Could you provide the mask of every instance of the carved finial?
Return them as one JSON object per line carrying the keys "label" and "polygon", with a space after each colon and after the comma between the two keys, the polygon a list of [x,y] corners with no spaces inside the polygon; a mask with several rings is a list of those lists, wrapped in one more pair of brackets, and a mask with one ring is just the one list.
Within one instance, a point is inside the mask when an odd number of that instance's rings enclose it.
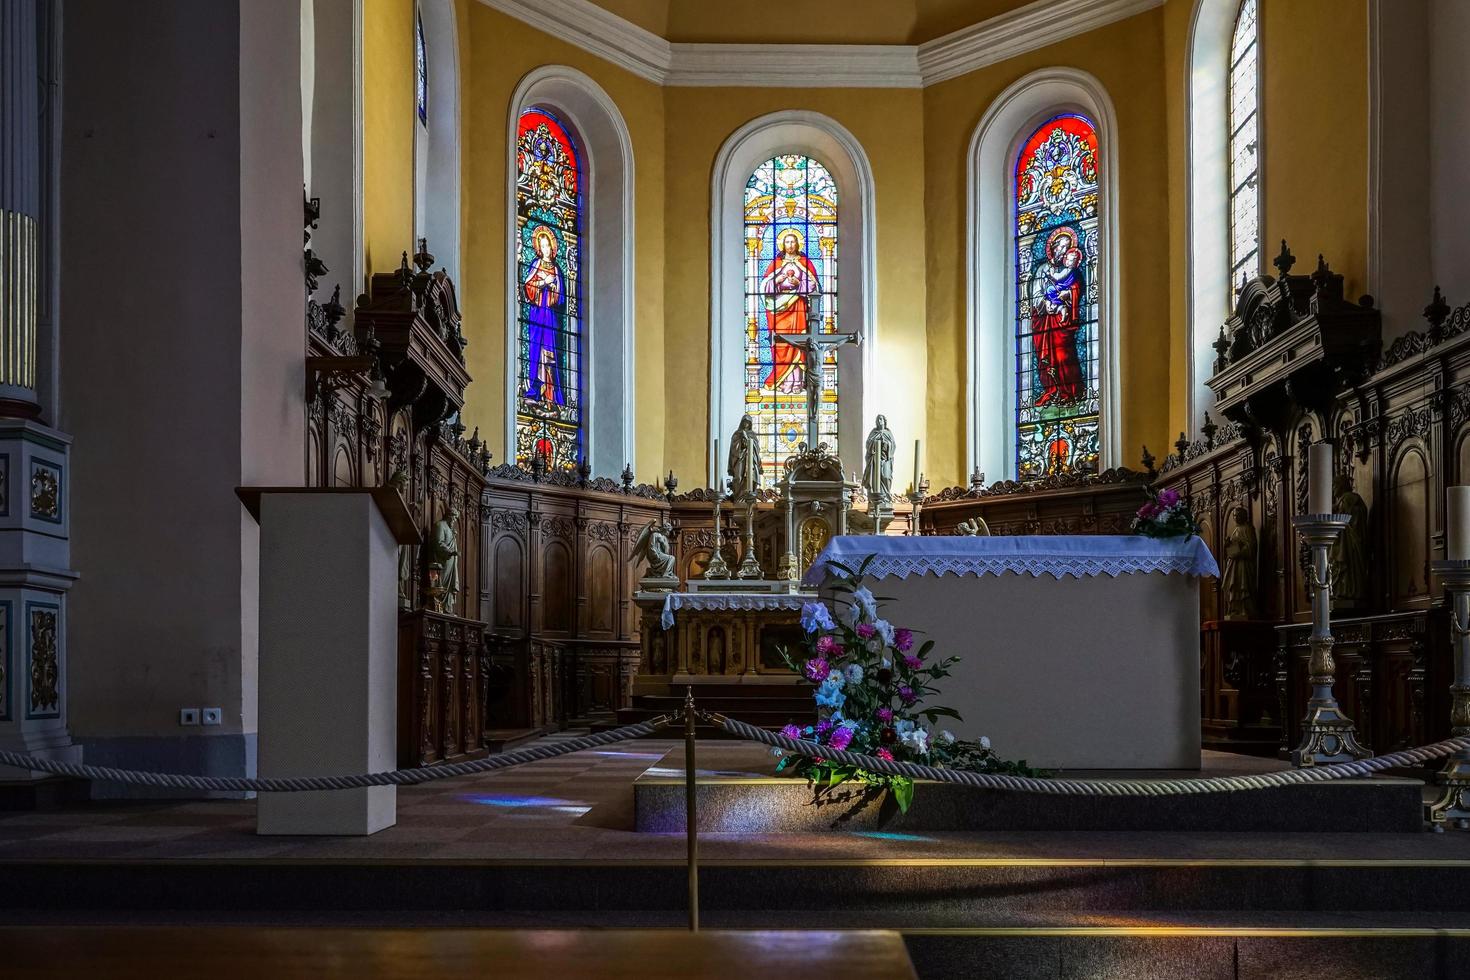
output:
{"label": "carved finial", "polygon": [[673,471],[670,469],[664,483],[665,492],[666,498],[671,501],[675,493],[678,483]]}
{"label": "carved finial", "polygon": [[1229,358],[1230,340],[1226,333],[1224,324],[1221,324],[1216,341],[1212,345],[1217,355],[1215,362],[1214,369],[1217,374],[1224,370],[1228,366]]}
{"label": "carved finial", "polygon": [[1157,471],[1155,467],[1156,458],[1150,452],[1145,444],[1142,448],[1141,461],[1145,471],[1151,479],[1157,476]]}
{"label": "carved finial", "polygon": [[328,343],[334,343],[338,332],[337,324],[345,317],[346,311],[340,302],[340,283],[335,286],[330,298],[321,308],[322,312],[327,324]]}
{"label": "carved finial", "polygon": [[985,474],[976,466],[970,475],[969,482],[969,489],[974,490],[982,489],[985,485]]}
{"label": "carved finial", "polygon": [[1440,287],[1435,285],[1431,303],[1424,308],[1423,315],[1430,325],[1430,333],[1437,341],[1442,335],[1442,325],[1452,311],[1442,296]]}
{"label": "carved finial", "polygon": [[1181,462],[1184,460],[1185,452],[1189,448],[1190,442],[1185,432],[1181,431],[1178,438],[1174,444],[1178,457]]}
{"label": "carved finial", "polygon": [[1207,448],[1214,448],[1214,438],[1217,431],[1218,427],[1213,421],[1208,411],[1204,411],[1204,422],[1201,427],[1201,431],[1205,438]]}
{"label": "carved finial", "polygon": [[396,271],[401,287],[405,290],[410,290],[413,279],[413,274],[410,268],[409,263],[408,254],[406,250],[402,253],[400,268]]}
{"label": "carved finial", "polygon": [[584,456],[577,466],[577,471],[579,486],[585,488],[590,480],[591,468],[589,460]]}
{"label": "carved finial", "polygon": [[487,445],[481,448],[479,463],[482,475],[488,475],[493,455],[488,449]]}
{"label": "carved finial", "polygon": [[1286,239],[1281,239],[1281,251],[1273,261],[1273,265],[1279,272],[1283,278],[1288,275],[1295,262],[1295,257],[1290,251],[1287,245]]}
{"label": "carved finial", "polygon": [[471,437],[466,444],[472,459],[478,455],[481,444],[478,426],[473,429]]}
{"label": "carved finial", "polygon": [[534,482],[539,482],[545,474],[547,470],[547,460],[545,455],[539,451],[533,451],[530,460],[530,468]]}
{"label": "carved finial", "polygon": [[427,238],[420,238],[418,241],[418,250],[413,258],[414,264],[419,270],[421,274],[426,274],[436,259],[427,249]]}
{"label": "carved finial", "polygon": [[630,492],[635,479],[635,475],[631,463],[627,463],[621,474],[621,478],[623,486],[623,491],[626,493]]}
{"label": "carved finial", "polygon": [[1320,293],[1324,290],[1332,277],[1332,273],[1323,255],[1319,252],[1317,266],[1311,277],[1315,290]]}

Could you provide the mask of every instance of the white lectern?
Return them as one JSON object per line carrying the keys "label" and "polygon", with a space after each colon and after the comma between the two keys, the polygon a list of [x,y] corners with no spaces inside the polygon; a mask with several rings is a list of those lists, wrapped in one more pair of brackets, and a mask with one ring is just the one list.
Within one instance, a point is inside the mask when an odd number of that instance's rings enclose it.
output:
{"label": "white lectern", "polygon": [[[421,539],[397,490],[385,488],[240,488],[239,496],[260,525],[259,665],[258,670],[258,771],[261,777],[340,775],[393,769],[396,758],[397,587],[398,547]],[[265,835],[368,835],[396,823],[396,788],[390,786],[341,791],[260,794],[257,809],[257,833]]]}

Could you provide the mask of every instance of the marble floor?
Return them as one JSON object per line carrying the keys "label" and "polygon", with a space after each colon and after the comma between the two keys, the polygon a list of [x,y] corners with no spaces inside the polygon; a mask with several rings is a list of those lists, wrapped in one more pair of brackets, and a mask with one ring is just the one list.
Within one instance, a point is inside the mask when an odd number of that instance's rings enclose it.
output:
{"label": "marble floor", "polygon": [[[682,864],[686,842],[680,834],[642,834],[634,831],[632,782],[642,774],[680,775],[682,743],[663,739],[632,741],[476,776],[439,781],[398,790],[398,825],[366,838],[259,837],[255,833],[253,800],[156,801],[96,801],[48,811],[0,813],[0,862],[66,860],[173,862],[259,859],[275,862],[625,862]],[[710,834],[701,837],[703,861],[711,862],[830,861],[839,863],[932,862],[1078,863],[1291,861],[1296,862],[1463,862],[1470,867],[1470,833],[1326,834],[1258,834],[1194,833],[1182,828],[1170,833],[829,832],[796,834]],[[703,741],[698,748],[701,775],[762,774],[771,763],[759,746]],[[1221,766],[1260,766],[1260,761],[1226,760]]]}

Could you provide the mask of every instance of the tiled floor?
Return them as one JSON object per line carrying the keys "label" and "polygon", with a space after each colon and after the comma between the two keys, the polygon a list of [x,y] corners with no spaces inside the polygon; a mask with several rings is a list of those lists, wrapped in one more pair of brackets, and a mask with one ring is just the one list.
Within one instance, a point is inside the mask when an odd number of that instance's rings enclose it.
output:
{"label": "tiled floor", "polygon": [[[254,833],[254,801],[94,802],[56,811],[0,814],[0,860],[123,860],[170,861],[260,859],[279,861],[683,861],[683,836],[640,834],[633,831],[633,780],[651,768],[674,776],[682,762],[682,745],[671,740],[631,741],[500,771],[399,789],[397,825],[367,838],[259,837]],[[707,835],[702,838],[704,859],[712,861],[771,860],[1251,860],[1470,860],[1470,834],[1202,834],[1185,832],[1166,834],[931,833],[927,834],[854,833]],[[770,765],[758,747],[717,741],[699,745],[701,774],[756,770]]]}

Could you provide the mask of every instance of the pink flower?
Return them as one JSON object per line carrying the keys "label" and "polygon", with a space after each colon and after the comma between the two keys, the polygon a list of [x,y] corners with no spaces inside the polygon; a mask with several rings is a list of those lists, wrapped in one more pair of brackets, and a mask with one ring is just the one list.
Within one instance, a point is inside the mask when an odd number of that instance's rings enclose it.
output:
{"label": "pink flower", "polygon": [[830,747],[838,751],[845,751],[851,744],[853,737],[853,729],[843,726],[839,726],[833,730],[829,739],[829,743]]}
{"label": "pink flower", "polygon": [[1180,497],[1178,491],[1172,488],[1167,488],[1160,492],[1158,497],[1158,501],[1161,506],[1165,508],[1171,507],[1179,503]]}
{"label": "pink flower", "polygon": [[815,647],[817,653],[824,657],[833,657],[840,656],[842,652],[842,647],[836,637],[830,634],[824,634],[818,638]]}
{"label": "pink flower", "polygon": [[907,655],[902,658],[904,665],[910,670],[918,670],[922,665],[922,661],[919,657],[912,655]]}
{"label": "pink flower", "polygon": [[798,739],[802,736],[802,729],[794,724],[788,724],[781,730],[781,734],[789,738]]}
{"label": "pink flower", "polygon": [[861,638],[866,640],[874,636],[876,632],[875,626],[870,623],[861,623],[855,629],[856,634]]}
{"label": "pink flower", "polygon": [[893,720],[893,712],[891,708],[883,707],[876,710],[876,717],[881,723],[888,724]]}
{"label": "pink flower", "polygon": [[905,653],[909,651],[913,644],[913,634],[911,630],[904,628],[900,628],[895,631],[894,644],[895,648],[901,653]]}
{"label": "pink flower", "polygon": [[826,679],[830,671],[830,666],[826,660],[819,657],[807,661],[805,668],[806,677],[814,683],[819,683]]}
{"label": "pink flower", "polygon": [[886,748],[880,747],[875,751],[874,755],[878,758],[888,761],[894,761],[894,755]]}
{"label": "pink flower", "polygon": [[1137,513],[1137,515],[1140,519],[1151,520],[1157,517],[1160,512],[1160,508],[1157,503],[1150,501],[1141,507]]}
{"label": "pink flower", "polygon": [[898,692],[900,698],[905,705],[912,705],[917,700],[917,696],[912,688],[908,686],[901,686]]}

